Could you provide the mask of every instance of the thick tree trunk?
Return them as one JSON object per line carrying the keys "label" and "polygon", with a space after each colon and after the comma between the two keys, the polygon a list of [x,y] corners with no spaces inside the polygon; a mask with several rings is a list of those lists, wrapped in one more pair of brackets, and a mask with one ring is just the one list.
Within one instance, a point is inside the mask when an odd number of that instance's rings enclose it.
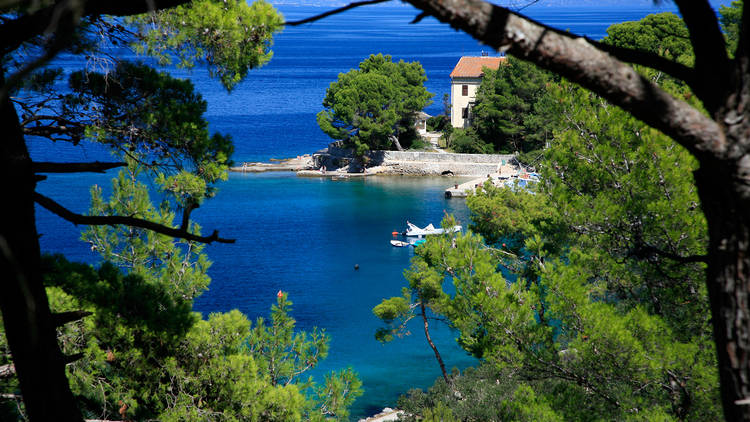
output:
{"label": "thick tree trunk", "polygon": [[65,373],[65,361],[59,347],[40,270],[40,252],[36,228],[33,196],[35,181],[29,156],[14,107],[6,97],[0,104],[0,124],[4,134],[0,143],[0,179],[3,183],[2,195],[3,199],[0,211],[0,303],[6,335],[19,381],[27,414],[32,421],[81,421],[82,417],[71,392]]}
{"label": "thick tree trunk", "polygon": [[437,348],[431,338],[429,331],[429,326],[428,321],[426,315],[426,308],[423,302],[420,302],[420,308],[424,326],[424,330],[427,341],[434,353],[439,364],[442,374],[442,375],[447,385],[451,384],[446,371],[444,363],[440,354]]}
{"label": "thick tree trunk", "polygon": [[695,175],[702,206],[708,223],[709,235],[707,282],[721,382],[721,395],[726,421],[750,421],[750,187],[747,183],[750,169],[750,154],[738,161],[749,166],[743,170],[737,161],[701,160],[701,168]]}

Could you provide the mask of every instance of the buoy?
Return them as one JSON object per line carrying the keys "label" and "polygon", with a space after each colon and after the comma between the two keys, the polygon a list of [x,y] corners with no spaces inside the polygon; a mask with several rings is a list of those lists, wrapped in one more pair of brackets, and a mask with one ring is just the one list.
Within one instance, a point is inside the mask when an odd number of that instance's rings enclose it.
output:
{"label": "buoy", "polygon": [[357,264],[355,264],[354,267],[355,270],[358,270],[359,269],[359,265]]}
{"label": "buoy", "polygon": [[393,236],[397,236],[399,233],[400,232],[394,231],[392,233]]}

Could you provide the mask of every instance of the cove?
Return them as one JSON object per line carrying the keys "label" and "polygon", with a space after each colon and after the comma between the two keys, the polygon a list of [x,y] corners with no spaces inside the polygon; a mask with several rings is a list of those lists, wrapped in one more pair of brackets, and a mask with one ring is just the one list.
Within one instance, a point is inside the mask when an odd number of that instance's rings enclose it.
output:
{"label": "cove", "polygon": [[[341,181],[297,177],[292,173],[267,173],[254,175],[233,174],[228,182],[224,183],[218,196],[196,212],[195,217],[206,228],[217,228],[237,239],[235,245],[210,245],[205,251],[215,263],[209,271],[212,281],[211,288],[196,301],[195,310],[204,313],[239,309],[250,317],[268,316],[278,290],[288,291],[298,329],[311,330],[313,326],[325,329],[332,339],[329,355],[313,373],[321,381],[324,373],[350,366],[360,374],[365,392],[352,407],[352,420],[375,413],[387,405],[394,406],[399,394],[415,387],[427,387],[440,375],[439,368],[427,343],[420,322],[411,321],[412,334],[384,345],[375,340],[374,333],[380,323],[370,310],[382,299],[399,294],[406,281],[402,274],[414,252],[412,248],[396,248],[389,244],[393,231],[403,231],[407,219],[419,225],[438,224],[446,212],[455,215],[465,227],[469,222],[468,210],[463,199],[444,199],[443,190],[459,178],[433,177],[373,176],[363,179]],[[454,333],[433,322],[435,342],[449,367],[464,368],[477,362],[456,345]]]}

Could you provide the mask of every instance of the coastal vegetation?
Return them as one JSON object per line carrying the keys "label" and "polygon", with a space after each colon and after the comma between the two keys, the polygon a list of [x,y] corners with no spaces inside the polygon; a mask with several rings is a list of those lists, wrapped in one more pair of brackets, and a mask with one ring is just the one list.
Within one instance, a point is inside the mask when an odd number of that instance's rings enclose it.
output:
{"label": "coastal vegetation", "polygon": [[[418,249],[410,271],[420,271],[421,278],[450,279],[450,287],[435,294],[443,300],[431,308],[459,332],[458,343],[468,352],[481,359],[486,387],[459,391],[464,400],[480,400],[499,378],[514,388],[499,396],[527,413],[552,412],[553,420],[586,420],[643,418],[647,420],[714,420],[720,417],[716,364],[703,266],[699,258],[705,252],[707,233],[688,171],[697,164],[684,150],[656,131],[642,128],[641,123],[588,92],[564,83],[558,93],[569,127],[558,130],[540,165],[544,179],[536,192],[498,188],[489,184],[467,201],[473,215],[472,234],[430,240]],[[417,391],[405,403],[421,400],[435,407],[439,403],[459,415],[466,404],[435,392],[426,399]],[[513,401],[514,394],[535,399]],[[627,144],[630,152],[623,156],[622,145]],[[496,417],[488,420],[503,420],[500,410]]]}
{"label": "coastal vegetation", "polygon": [[[674,141],[596,95],[562,80],[546,88],[557,110],[551,138],[539,164],[543,181],[533,190],[498,188],[489,183],[466,201],[472,213],[472,233],[433,237],[417,249],[406,280],[436,280],[425,289],[431,294],[432,319],[444,321],[458,332],[458,344],[481,361],[480,367],[438,381],[428,392],[414,390],[400,400],[400,407],[415,415],[439,415],[444,420],[715,420],[722,419],[717,356],[714,342],[704,260],[710,239],[692,176],[699,162]],[[637,48],[690,62],[692,51],[684,42],[685,26],[674,14],[662,14],[610,27],[603,42],[625,48]],[[673,95],[691,99],[689,86],[645,67],[637,70]],[[394,303],[395,298],[383,302],[379,307]]]}
{"label": "coastal vegetation", "polygon": [[[439,319],[457,330],[459,345],[482,361],[478,369],[449,375],[436,348],[431,344],[444,376],[428,393],[413,392],[401,402],[412,418],[471,420],[750,420],[748,249],[750,234],[748,57],[742,1],[723,8],[717,20],[708,1],[675,0],[685,21],[668,14],[613,27],[607,40],[594,42],[544,27],[504,8],[477,0],[406,0],[428,14],[454,25],[492,46],[538,64],[561,77],[513,75],[488,81],[475,137],[462,142],[481,148],[517,148],[530,152],[545,144],[539,164],[543,178],[534,191],[486,186],[468,201],[474,220],[471,233],[437,236],[416,249],[402,296],[384,300],[374,311],[386,324],[376,335],[390,341],[414,318],[421,319],[430,344],[429,321]],[[237,311],[202,318],[192,312],[192,301],[208,286],[202,243],[232,242],[214,232],[206,237],[191,219],[191,213],[213,195],[230,162],[231,143],[227,136],[209,133],[203,114],[206,106],[190,85],[141,63],[116,63],[108,75],[40,68],[59,52],[108,63],[107,47],[135,41],[143,52],[188,66],[200,61],[229,89],[270,57],[270,36],[283,22],[267,3],[195,1],[7,2],[0,28],[3,59],[0,114],[6,133],[0,151],[0,167],[7,205],[0,212],[0,303],[5,337],[0,343],[0,381],[3,418],[39,420],[81,420],[85,417],[178,420],[247,419],[254,420],[343,419],[362,386],[350,369],[335,373],[319,385],[301,376],[327,354],[328,340],[322,332],[295,333],[288,296],[280,290],[269,321],[251,322]],[[406,104],[429,102],[421,66],[380,55],[371,57],[333,83],[318,118],[321,128],[363,153],[370,149],[402,145],[408,137]],[[40,253],[34,208],[36,204],[73,223],[90,226],[83,238],[107,261],[95,267]],[[94,187],[90,214],[77,214],[36,191],[36,184],[53,182],[54,173],[105,170],[124,166],[113,185],[110,199]],[[111,147],[119,161],[110,163],[33,163],[28,155],[27,135],[75,144],[90,140]],[[375,93],[379,106],[359,112],[360,92]],[[139,15],[154,7],[160,12],[122,25],[115,17]],[[539,113],[550,113],[541,123],[530,120],[539,98]],[[401,87],[412,94],[391,105]],[[156,192],[162,200],[157,206],[149,199]],[[534,99],[530,110],[522,98]]]}
{"label": "coastal vegetation", "polygon": [[423,84],[426,80],[425,72],[419,62],[393,62],[391,56],[379,54],[372,55],[360,63],[358,68],[339,74],[338,80],[332,83],[327,90],[323,103],[324,110],[316,116],[320,129],[333,139],[344,141],[345,146],[353,149],[356,156],[363,157],[369,150],[392,149],[403,150],[420,139],[414,127],[416,114],[429,104],[433,95],[427,91]]}
{"label": "coastal vegetation", "polygon": [[[282,17],[267,3],[197,1],[170,9],[151,11],[148,5],[127,2],[30,4],[13,2],[3,6],[3,80],[0,111],[7,132],[0,157],[7,186],[5,196],[13,206],[3,207],[1,267],[3,284],[0,341],[0,419],[5,420],[348,420],[348,407],[361,392],[361,382],[349,368],[329,375],[320,384],[305,375],[327,356],[329,338],[323,331],[296,332],[287,293],[279,292],[270,319],[252,322],[237,310],[203,316],[192,311],[193,300],[209,287],[208,268],[212,265],[203,252],[203,243],[234,241],[220,237],[216,231],[205,237],[190,214],[215,195],[217,183],[226,179],[233,147],[230,137],[209,131],[205,117],[206,103],[190,82],[156,70],[149,64],[128,61],[108,53],[113,46],[127,45],[164,63],[175,61],[183,68],[204,62],[212,75],[229,91],[253,69],[269,61],[272,34],[280,29]],[[97,266],[72,262],[61,255],[40,255],[34,215],[34,202],[67,221],[87,226],[82,237],[103,259]],[[92,187],[89,213],[80,215],[35,190],[37,183],[55,183],[54,173],[99,172],[122,166],[107,197],[98,186]],[[82,163],[30,162],[26,140],[41,142],[94,143],[108,147],[118,161]],[[62,51],[78,59],[80,71],[44,66],[49,58]]]}
{"label": "coastal vegetation", "polygon": [[476,101],[471,113],[471,126],[465,129],[455,129],[451,132],[449,145],[455,152],[480,153],[531,153],[540,151],[551,138],[557,111],[555,102],[552,100],[549,88],[560,80],[536,66],[509,56],[497,70],[484,69],[484,76],[476,94]]}
{"label": "coastal vegetation", "polygon": [[[577,83],[672,139],[698,161],[693,173],[698,199],[695,205],[703,211],[706,220],[708,237],[703,255],[675,255],[678,261],[686,259],[705,263],[705,281],[716,353],[723,415],[726,420],[750,421],[750,408],[747,404],[750,396],[750,344],[745,339],[750,338],[750,292],[746,287],[750,274],[750,256],[746,253],[750,242],[750,186],[747,182],[750,171],[750,154],[748,138],[750,120],[747,107],[749,50],[746,38],[748,11],[743,2],[734,2],[731,7],[742,11],[720,21],[708,0],[674,0],[687,29],[694,54],[692,62],[686,64],[665,56],[666,51],[657,52],[596,42],[536,22],[506,8],[479,0],[459,0],[447,3],[436,0],[406,0],[411,4],[440,21],[462,30],[488,45],[529,61]],[[685,84],[690,93],[675,96],[668,86],[658,86],[659,77],[666,75]],[[652,69],[658,78],[652,79],[639,72],[637,65]],[[621,153],[632,152],[632,147],[622,146]],[[738,14],[742,15],[739,25],[733,26]],[[730,32],[739,29],[739,34]]]}

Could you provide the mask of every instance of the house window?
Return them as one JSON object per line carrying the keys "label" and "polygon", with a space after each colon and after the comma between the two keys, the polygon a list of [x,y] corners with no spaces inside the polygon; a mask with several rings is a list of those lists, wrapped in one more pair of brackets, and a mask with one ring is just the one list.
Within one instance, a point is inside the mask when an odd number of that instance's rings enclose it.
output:
{"label": "house window", "polygon": [[462,85],[462,96],[468,96],[468,85]]}
{"label": "house window", "polygon": [[467,119],[469,115],[469,109],[468,107],[464,107],[463,109],[462,107],[462,118]]}

